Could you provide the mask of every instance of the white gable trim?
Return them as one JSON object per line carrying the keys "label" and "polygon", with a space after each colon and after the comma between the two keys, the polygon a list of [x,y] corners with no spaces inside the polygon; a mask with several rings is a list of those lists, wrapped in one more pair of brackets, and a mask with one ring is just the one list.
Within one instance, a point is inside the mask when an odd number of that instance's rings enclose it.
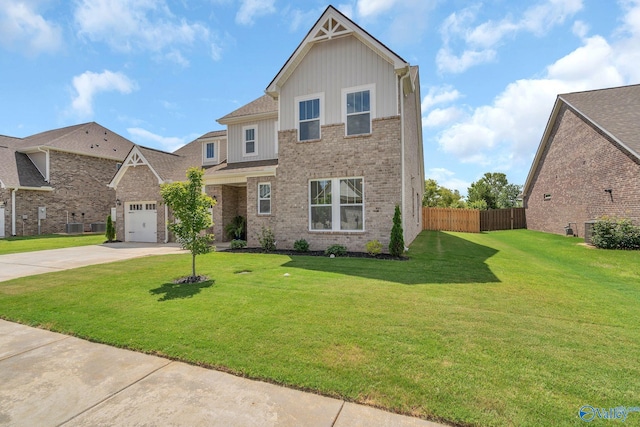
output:
{"label": "white gable trim", "polygon": [[163,184],[164,181],[152,166],[147,160],[139,149],[138,146],[134,146],[129,153],[123,162],[122,165],[112,180],[107,186],[115,189],[126,172],[129,167],[135,167],[139,166],[144,165],[148,166],[158,180],[158,184]]}
{"label": "white gable trim", "polygon": [[280,89],[293,73],[314,44],[349,35],[354,36],[382,58],[391,64],[400,76],[409,71],[409,64],[379,41],[333,7],[329,6],[310,31],[269,85],[265,92],[276,99]]}

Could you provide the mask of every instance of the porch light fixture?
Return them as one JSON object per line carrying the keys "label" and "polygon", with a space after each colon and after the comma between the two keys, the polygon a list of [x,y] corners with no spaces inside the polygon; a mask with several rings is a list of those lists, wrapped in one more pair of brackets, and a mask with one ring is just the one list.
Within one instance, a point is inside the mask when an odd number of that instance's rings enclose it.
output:
{"label": "porch light fixture", "polygon": [[121,206],[121,202],[120,199],[116,199],[116,204],[117,206]]}

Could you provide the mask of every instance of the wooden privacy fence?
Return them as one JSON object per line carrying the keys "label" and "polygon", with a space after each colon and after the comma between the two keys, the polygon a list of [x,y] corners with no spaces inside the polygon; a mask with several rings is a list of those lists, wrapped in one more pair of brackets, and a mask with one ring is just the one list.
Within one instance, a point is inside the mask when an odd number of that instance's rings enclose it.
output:
{"label": "wooden privacy fence", "polygon": [[479,211],[481,210],[444,208],[435,208],[423,207],[423,221],[422,219],[423,230],[453,231],[464,232],[472,232],[477,233],[481,231],[502,230],[526,228],[525,208],[513,208]]}

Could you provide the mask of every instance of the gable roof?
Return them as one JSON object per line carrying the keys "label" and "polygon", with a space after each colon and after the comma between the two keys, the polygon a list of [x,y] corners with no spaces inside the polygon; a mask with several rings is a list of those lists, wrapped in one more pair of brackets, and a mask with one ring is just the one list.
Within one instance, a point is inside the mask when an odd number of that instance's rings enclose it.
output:
{"label": "gable roof", "polygon": [[232,124],[244,121],[249,118],[257,120],[272,118],[277,118],[278,108],[278,102],[268,95],[264,95],[239,108],[217,120],[221,124]]}
{"label": "gable roof", "polygon": [[381,57],[393,65],[394,69],[400,74],[405,74],[410,64],[354,22],[332,6],[328,7],[307,34],[303,40],[265,90],[271,97],[277,98],[279,90],[284,84],[314,45],[321,42],[349,35],[354,36]]}
{"label": "gable roof", "polygon": [[120,161],[124,159],[134,144],[127,139],[94,122],[81,124],[42,132],[22,139],[19,145],[19,149],[24,152],[35,151],[39,147],[46,147],[55,150]]}
{"label": "gable roof", "polygon": [[625,86],[564,94],[558,95],[530,170],[522,193],[527,194],[532,184],[533,176],[539,165],[540,160],[549,140],[559,112],[562,106],[566,105],[586,122],[591,124],[618,144],[630,154],[640,160],[640,85]]}

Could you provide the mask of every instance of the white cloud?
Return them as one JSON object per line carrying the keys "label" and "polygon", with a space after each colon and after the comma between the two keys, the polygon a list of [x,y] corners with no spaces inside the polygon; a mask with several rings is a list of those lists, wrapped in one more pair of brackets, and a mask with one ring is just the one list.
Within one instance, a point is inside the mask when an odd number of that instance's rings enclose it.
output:
{"label": "white cloud", "polygon": [[574,22],[572,29],[573,34],[581,38],[585,38],[589,31],[589,26],[584,22],[579,20]]}
{"label": "white cloud", "polygon": [[107,92],[114,91],[127,94],[137,89],[137,84],[122,73],[106,70],[101,73],[96,73],[89,71],[77,76],[73,77],[72,84],[76,92],[71,104],[71,109],[78,115],[82,117],[87,117],[93,115],[93,100],[95,95],[101,92]]}
{"label": "white cloud", "polygon": [[57,51],[63,46],[62,31],[59,25],[47,20],[35,10],[37,4],[28,1],[0,0],[0,42],[5,48],[23,52],[30,56],[35,56],[41,53],[52,53]]}
{"label": "white cloud", "polygon": [[382,13],[387,11],[393,7],[397,2],[397,0],[357,0],[357,9],[359,16],[364,17],[364,18]]}
{"label": "white cloud", "polygon": [[241,4],[235,18],[236,23],[243,25],[252,25],[254,22],[254,18],[270,14],[276,12],[274,5],[275,0],[240,0]]}
{"label": "white cloud", "polygon": [[431,168],[426,172],[426,177],[436,180],[440,186],[445,187],[452,190],[458,190],[461,194],[466,195],[467,190],[471,183],[455,177],[455,173],[445,168]]}
{"label": "white cloud", "polygon": [[421,103],[421,109],[424,114],[428,109],[434,106],[442,103],[446,103],[454,101],[461,97],[459,91],[448,85],[444,86],[430,87],[428,93],[424,97]]}
{"label": "white cloud", "polygon": [[[548,66],[544,75],[539,78],[518,80],[510,84],[488,105],[483,105],[469,111],[456,123],[438,134],[436,140],[441,150],[454,156],[463,162],[507,169],[511,167],[527,167],[539,143],[557,95],[564,93],[610,87],[640,82],[640,72],[637,66],[640,61],[640,27],[632,23],[625,26],[625,31],[620,32],[617,39],[609,41],[598,35],[583,39],[581,46]],[[640,2],[635,2],[633,7],[627,8],[624,22],[634,22],[635,16],[640,16]],[[425,125],[437,122],[438,116],[423,118]]]}
{"label": "white cloud", "polygon": [[[525,31],[540,36],[549,31],[552,27],[562,24],[570,17],[582,9],[582,0],[545,0],[524,10],[521,19],[514,19],[508,16],[498,21],[489,20],[476,26],[472,25],[480,11],[480,7],[476,5],[451,14],[445,19],[440,30],[443,41],[443,45],[438,52],[436,59],[437,68],[440,72],[461,73],[476,65],[493,61],[497,55],[496,49],[507,36],[513,36],[519,32]],[[453,46],[456,42],[463,45],[462,53],[455,54]]]}
{"label": "white cloud", "polygon": [[284,14],[289,22],[289,29],[294,32],[301,28],[306,29],[310,28],[313,25],[324,10],[324,8],[315,9],[311,9],[305,12],[299,9],[291,9],[287,8],[284,10]]}
{"label": "white cloud", "polygon": [[425,127],[439,127],[447,125],[464,117],[465,115],[464,111],[456,107],[450,107],[443,109],[437,108],[430,111],[428,115],[422,119],[422,125]]}
{"label": "white cloud", "polygon": [[174,16],[164,1],[148,0],[77,0],[74,18],[80,35],[85,37],[92,41],[102,41],[108,44],[113,50],[123,52],[150,51],[163,54],[157,56],[184,66],[189,64],[178,47],[185,48],[190,47],[199,42],[206,43],[214,43],[213,36],[205,25],[198,23],[192,23]]}
{"label": "white cloud", "polygon": [[191,136],[185,137],[167,137],[156,134],[142,128],[137,127],[127,128],[127,130],[133,141],[142,145],[151,145],[159,148],[165,151],[172,152],[178,149],[191,139]]}

